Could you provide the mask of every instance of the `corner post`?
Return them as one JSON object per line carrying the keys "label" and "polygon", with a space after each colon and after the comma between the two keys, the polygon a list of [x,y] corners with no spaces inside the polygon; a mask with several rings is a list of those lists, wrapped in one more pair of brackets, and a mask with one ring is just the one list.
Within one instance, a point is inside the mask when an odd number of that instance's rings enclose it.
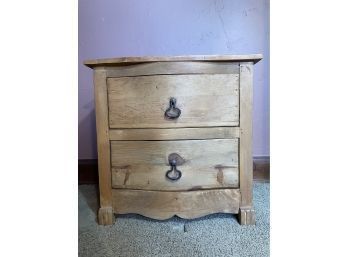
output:
{"label": "corner post", "polygon": [[252,204],[253,200],[253,171],[252,148],[252,116],[253,108],[252,110],[253,102],[253,62],[241,62],[240,65],[240,134],[239,144],[240,148],[239,154],[240,170],[240,182],[241,200],[239,214],[239,221],[241,225],[251,225],[255,224],[255,212]]}
{"label": "corner post", "polygon": [[100,225],[111,225],[114,221],[114,217],[112,205],[111,171],[110,153],[110,149],[108,115],[108,108],[106,72],[104,68],[95,67],[94,72],[94,78],[95,100],[96,123],[97,131],[98,164],[99,179],[100,201],[100,208],[98,212],[98,220]]}

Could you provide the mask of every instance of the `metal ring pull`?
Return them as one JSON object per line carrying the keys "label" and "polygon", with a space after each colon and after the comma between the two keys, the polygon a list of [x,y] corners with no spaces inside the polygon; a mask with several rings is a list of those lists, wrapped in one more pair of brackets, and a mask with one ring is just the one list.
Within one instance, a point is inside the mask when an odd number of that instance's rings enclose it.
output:
{"label": "metal ring pull", "polygon": [[181,112],[181,110],[180,109],[176,107],[176,98],[172,97],[170,99],[169,105],[170,105],[165,112],[165,117],[168,119],[176,119],[180,116]]}
{"label": "metal ring pull", "polygon": [[171,180],[174,181],[179,180],[181,178],[182,174],[180,170],[177,170],[176,165],[176,160],[174,159],[172,160],[170,160],[171,169],[166,172],[166,177]]}

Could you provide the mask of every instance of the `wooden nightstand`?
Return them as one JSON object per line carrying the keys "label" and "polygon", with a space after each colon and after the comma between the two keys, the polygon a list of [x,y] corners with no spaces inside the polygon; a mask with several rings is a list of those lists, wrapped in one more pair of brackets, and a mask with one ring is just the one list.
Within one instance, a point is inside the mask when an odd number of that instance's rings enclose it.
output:
{"label": "wooden nightstand", "polygon": [[95,98],[97,127],[99,178],[100,195],[99,224],[113,224],[114,214],[136,213],[155,219],[166,219],[176,215],[183,218],[194,218],[218,212],[239,214],[240,224],[255,224],[255,216],[252,200],[252,115],[253,65],[261,59],[262,55],[250,55],[192,56],[157,57],[131,57],[85,61],[85,65],[94,69]]}

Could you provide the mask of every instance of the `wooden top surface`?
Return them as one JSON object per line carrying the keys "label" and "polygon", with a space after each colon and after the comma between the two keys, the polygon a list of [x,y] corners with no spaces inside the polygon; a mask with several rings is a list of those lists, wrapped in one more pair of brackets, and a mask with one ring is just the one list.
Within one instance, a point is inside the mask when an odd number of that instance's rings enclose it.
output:
{"label": "wooden top surface", "polygon": [[234,62],[243,61],[250,61],[256,63],[263,58],[262,54],[251,54],[249,55],[196,55],[174,56],[154,56],[132,57],[123,57],[104,59],[100,59],[88,60],[84,62],[85,65],[92,68],[98,66],[112,66],[132,64],[140,63],[155,62],[185,61],[230,61]]}

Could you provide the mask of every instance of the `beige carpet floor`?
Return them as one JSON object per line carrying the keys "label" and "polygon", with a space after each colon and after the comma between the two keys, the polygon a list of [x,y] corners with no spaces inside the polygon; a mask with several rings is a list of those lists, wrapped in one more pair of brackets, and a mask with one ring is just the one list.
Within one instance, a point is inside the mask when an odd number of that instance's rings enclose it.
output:
{"label": "beige carpet floor", "polygon": [[192,220],[186,220],[175,217],[164,221],[159,221],[132,214],[126,215],[118,215],[115,224],[111,226],[99,226],[96,221],[96,214],[98,207],[97,187],[93,185],[85,185],[79,186],[79,223],[78,227],[79,237],[79,256],[87,257],[108,256],[131,257],[184,257],[203,256],[211,257],[215,256],[258,257],[269,256],[269,183],[254,183],[254,202],[256,214],[256,226],[240,226],[235,216],[230,214],[215,214]]}

